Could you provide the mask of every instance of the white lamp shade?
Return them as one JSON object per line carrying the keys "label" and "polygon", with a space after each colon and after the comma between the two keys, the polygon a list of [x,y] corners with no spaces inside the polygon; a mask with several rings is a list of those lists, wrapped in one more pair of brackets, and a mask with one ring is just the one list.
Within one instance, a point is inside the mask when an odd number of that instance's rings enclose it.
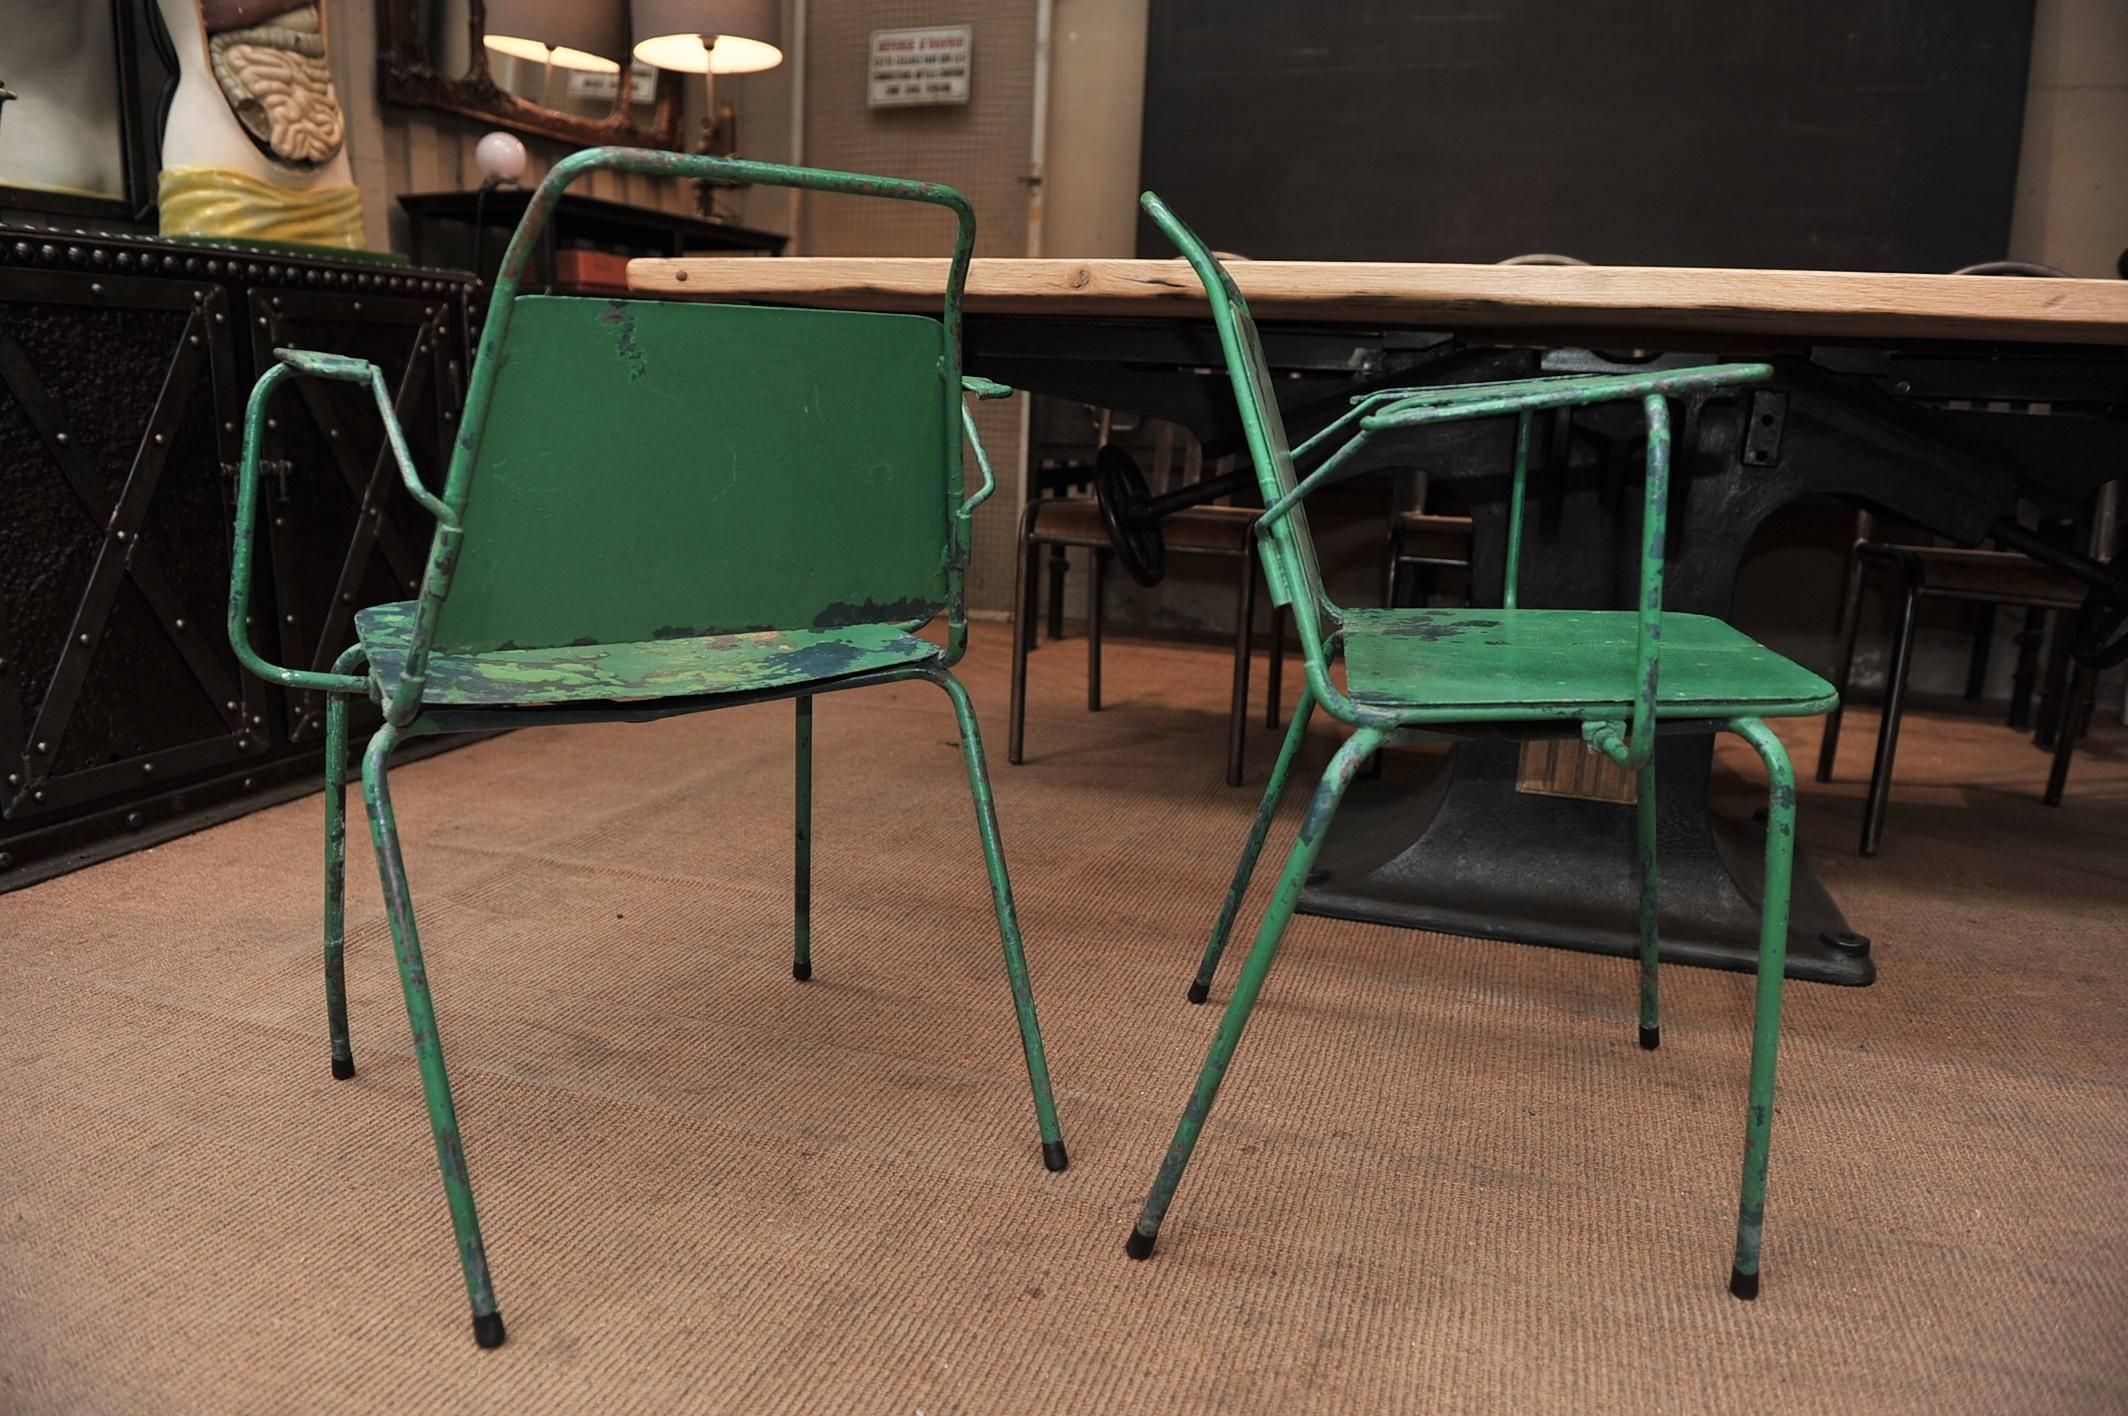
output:
{"label": "white lamp shade", "polygon": [[768,70],[782,64],[780,0],[630,0],[634,58],[659,68],[681,72],[735,74]]}
{"label": "white lamp shade", "polygon": [[537,64],[552,63],[555,67],[616,74],[629,54],[629,39],[624,0],[488,0],[483,42],[487,49]]}

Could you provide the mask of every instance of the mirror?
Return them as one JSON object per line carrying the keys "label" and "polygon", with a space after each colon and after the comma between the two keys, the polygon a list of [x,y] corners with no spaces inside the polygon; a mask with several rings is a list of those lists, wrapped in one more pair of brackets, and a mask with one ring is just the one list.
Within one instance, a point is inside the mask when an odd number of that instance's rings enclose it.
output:
{"label": "mirror", "polygon": [[436,108],[490,121],[511,129],[585,145],[613,144],[678,149],[681,145],[682,75],[638,65],[625,91],[614,75],[572,71],[498,53],[485,47],[486,0],[380,0],[381,96],[386,102]]}
{"label": "mirror", "polygon": [[148,226],[154,225],[160,130],[176,81],[177,62],[152,0],[18,0],[10,9],[5,49],[0,52],[0,208]]}
{"label": "mirror", "polygon": [[[619,75],[565,68],[490,50],[488,56],[490,72],[498,86],[525,102],[589,121],[601,121],[615,114]],[[632,69],[626,107],[627,118],[641,128],[654,127],[659,69],[638,63]]]}

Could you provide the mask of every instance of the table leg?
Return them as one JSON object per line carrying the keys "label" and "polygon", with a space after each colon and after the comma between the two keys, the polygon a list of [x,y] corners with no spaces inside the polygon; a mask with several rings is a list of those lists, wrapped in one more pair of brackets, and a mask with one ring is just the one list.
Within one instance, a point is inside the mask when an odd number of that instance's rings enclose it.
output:
{"label": "table leg", "polygon": [[[1518,745],[1509,742],[1470,741],[1457,744],[1436,774],[1414,794],[1410,774],[1390,770],[1380,781],[1355,783],[1326,841],[1299,907],[1302,913],[1627,957],[1639,955],[1634,807],[1516,791]],[[1751,972],[1757,966],[1764,825],[1716,816],[1705,801],[1713,751],[1712,738],[1683,737],[1659,743],[1656,756],[1658,850],[1662,864],[1660,958],[1666,962]],[[1876,977],[1867,939],[1853,933],[1817,876],[1797,856],[1788,931],[1787,977],[1862,986]]]}

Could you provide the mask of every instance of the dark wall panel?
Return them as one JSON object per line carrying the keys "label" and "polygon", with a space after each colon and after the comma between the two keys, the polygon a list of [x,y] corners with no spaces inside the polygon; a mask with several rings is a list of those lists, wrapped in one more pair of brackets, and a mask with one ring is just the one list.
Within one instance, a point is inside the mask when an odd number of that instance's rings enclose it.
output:
{"label": "dark wall panel", "polygon": [[[2004,255],[2019,150],[2033,0],[1188,0],[1151,0],[1142,177],[1213,245],[1263,259],[1495,260],[1530,251],[1561,251],[1597,263],[1938,271]],[[1140,222],[1140,254],[1173,254],[1149,223]]]}

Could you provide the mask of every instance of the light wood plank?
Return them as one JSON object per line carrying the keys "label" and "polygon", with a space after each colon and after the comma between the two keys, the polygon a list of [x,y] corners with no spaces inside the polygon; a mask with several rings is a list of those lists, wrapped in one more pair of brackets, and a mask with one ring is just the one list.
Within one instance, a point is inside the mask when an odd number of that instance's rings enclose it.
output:
{"label": "light wood plank", "polygon": [[[2128,281],[1770,270],[1238,261],[1228,267],[1258,319],[1560,334],[1708,334],[1808,338],[1973,339],[2128,345]],[[689,257],[636,259],[629,267],[630,287],[638,293],[672,298],[758,300],[889,310],[931,310],[940,304],[948,262],[942,259],[793,258],[755,262]],[[978,259],[966,287],[968,312],[1075,318],[1202,318],[1207,310],[1196,276],[1179,260]]]}

